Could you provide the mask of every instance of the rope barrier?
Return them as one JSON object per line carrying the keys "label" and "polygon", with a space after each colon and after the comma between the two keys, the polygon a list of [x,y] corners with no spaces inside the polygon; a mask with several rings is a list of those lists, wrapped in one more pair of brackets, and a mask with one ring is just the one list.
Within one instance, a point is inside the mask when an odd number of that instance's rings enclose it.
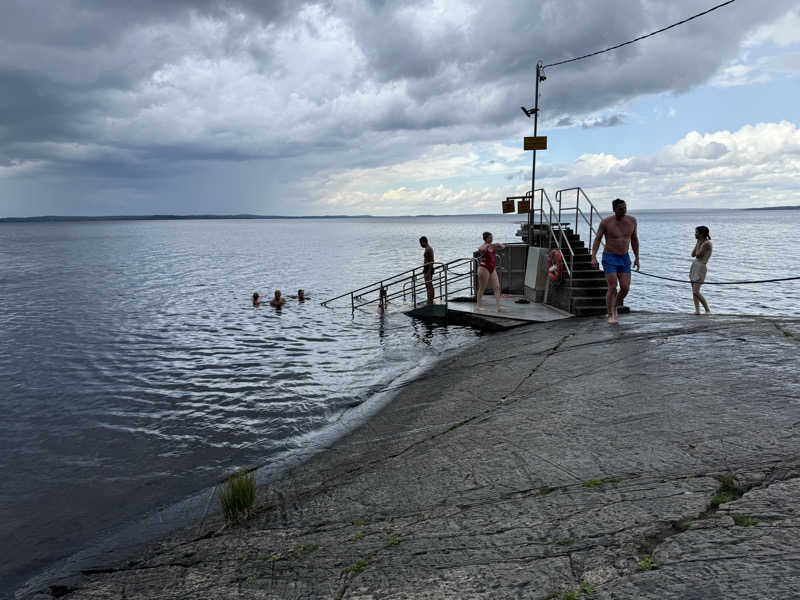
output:
{"label": "rope barrier", "polygon": [[[800,280],[800,276],[793,277],[757,280],[728,281],[720,282],[713,282],[705,281],[701,283],[704,285],[730,285],[751,284],[755,284],[777,282],[796,280]],[[660,279],[682,283],[687,283],[692,284],[696,281],[671,278],[652,274],[640,271],[632,271],[643,275]]]}

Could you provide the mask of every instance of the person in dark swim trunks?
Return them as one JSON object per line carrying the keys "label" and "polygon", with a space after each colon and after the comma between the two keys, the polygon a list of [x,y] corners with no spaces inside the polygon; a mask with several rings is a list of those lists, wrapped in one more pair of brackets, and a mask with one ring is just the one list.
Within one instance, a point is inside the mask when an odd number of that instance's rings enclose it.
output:
{"label": "person in dark swim trunks", "polygon": [[427,304],[434,304],[434,287],[433,283],[434,265],[434,250],[429,244],[426,235],[419,238],[420,246],[424,249],[423,264],[424,264],[423,273],[427,295]]}
{"label": "person in dark swim trunks", "polygon": [[638,271],[640,267],[639,256],[639,242],[637,232],[637,222],[635,218],[626,214],[627,207],[624,200],[617,198],[612,203],[614,215],[603,219],[599,225],[592,249],[592,266],[598,269],[597,253],[604,236],[605,246],[602,256],[602,264],[608,287],[606,298],[608,313],[608,323],[613,324],[618,323],[618,306],[622,305],[624,298],[629,293],[631,278],[631,263],[629,255],[629,248],[633,249],[635,259],[633,265]]}
{"label": "person in dark swim trunks", "polygon": [[501,305],[501,292],[499,279],[495,267],[495,257],[496,251],[504,249],[504,244],[493,244],[493,235],[489,232],[484,232],[483,237],[484,243],[478,248],[478,252],[481,257],[477,270],[479,284],[479,288],[477,294],[477,306],[478,310],[483,310],[481,303],[484,292],[488,284],[491,282],[495,297],[498,312],[503,312]]}

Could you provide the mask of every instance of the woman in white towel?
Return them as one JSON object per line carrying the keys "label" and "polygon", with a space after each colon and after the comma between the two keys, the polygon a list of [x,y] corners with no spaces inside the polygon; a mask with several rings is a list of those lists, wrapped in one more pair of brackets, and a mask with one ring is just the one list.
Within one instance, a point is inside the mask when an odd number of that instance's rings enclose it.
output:
{"label": "woman in white towel", "polygon": [[701,303],[705,310],[705,314],[711,314],[707,301],[700,292],[701,286],[704,282],[707,270],[707,263],[712,253],[712,244],[710,240],[710,233],[708,227],[704,226],[697,226],[695,232],[696,244],[691,254],[695,259],[692,264],[690,270],[690,280],[692,281],[693,299],[695,307],[695,315],[701,314],[699,309]]}

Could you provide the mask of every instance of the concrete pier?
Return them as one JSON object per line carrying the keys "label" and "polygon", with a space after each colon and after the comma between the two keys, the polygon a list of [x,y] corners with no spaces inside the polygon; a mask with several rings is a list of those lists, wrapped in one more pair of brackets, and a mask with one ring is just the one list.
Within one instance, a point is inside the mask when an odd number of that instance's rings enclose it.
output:
{"label": "concrete pier", "polygon": [[604,317],[555,320],[492,335],[408,385],[373,420],[258,494],[258,512],[241,526],[225,527],[217,517],[163,542],[126,564],[106,565],[26,592],[20,597],[85,599],[262,598],[398,599],[413,598],[654,599],[673,598],[793,598],[800,593],[800,319],[632,313],[610,327]]}

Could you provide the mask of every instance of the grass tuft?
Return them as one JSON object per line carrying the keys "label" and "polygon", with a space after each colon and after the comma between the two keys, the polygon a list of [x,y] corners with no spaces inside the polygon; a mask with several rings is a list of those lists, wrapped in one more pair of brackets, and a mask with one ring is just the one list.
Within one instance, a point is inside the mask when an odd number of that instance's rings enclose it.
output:
{"label": "grass tuft", "polygon": [[371,561],[370,557],[362,557],[349,565],[344,569],[344,573],[349,574],[358,574],[364,571],[367,567]]}
{"label": "grass tuft", "polygon": [[652,570],[656,568],[656,565],[651,555],[644,555],[639,561],[637,568],[639,572]]}
{"label": "grass tuft", "polygon": [[739,526],[748,527],[756,524],[761,521],[757,518],[749,515],[735,514],[732,517],[735,525]]}
{"label": "grass tuft", "polygon": [[687,531],[692,525],[692,520],[690,519],[686,519],[680,521],[675,524],[676,529],[681,532]]}
{"label": "grass tuft", "polygon": [[714,507],[733,501],[739,498],[743,495],[745,490],[737,483],[735,474],[731,473],[723,474],[713,476],[718,480],[721,484],[711,501],[711,506]]}
{"label": "grass tuft", "polygon": [[239,472],[230,476],[225,485],[218,495],[220,499],[223,514],[226,522],[234,524],[248,517],[254,504],[255,496],[255,477],[253,472]]}
{"label": "grass tuft", "polygon": [[601,486],[607,483],[616,483],[621,480],[618,478],[609,477],[609,478],[598,479],[590,480],[582,484],[585,487],[594,487]]}
{"label": "grass tuft", "polygon": [[297,557],[299,557],[303,555],[314,551],[318,549],[319,545],[314,543],[307,544],[303,543],[298,543],[294,549],[294,552]]}

